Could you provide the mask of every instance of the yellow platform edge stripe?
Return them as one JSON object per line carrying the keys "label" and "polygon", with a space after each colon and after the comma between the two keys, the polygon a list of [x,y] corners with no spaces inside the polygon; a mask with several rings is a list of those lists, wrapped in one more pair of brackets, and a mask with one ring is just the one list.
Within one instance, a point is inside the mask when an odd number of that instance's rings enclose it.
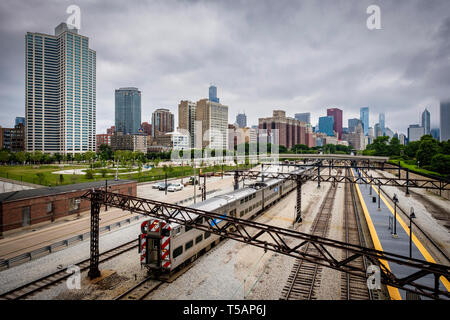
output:
{"label": "yellow platform edge stripe", "polygon": [[[412,240],[423,256],[426,260],[427,261],[432,263],[436,263],[436,262],[431,255],[425,248],[421,243],[419,239],[415,236],[414,231],[412,234]],[[403,220],[398,214],[396,218],[408,236],[410,233],[410,229],[409,227]],[[382,194],[380,194],[380,197],[389,209],[394,217],[395,217],[394,210]],[[441,276],[440,279],[444,286],[446,287],[447,291],[450,291],[450,284],[448,280],[443,276]],[[372,187],[378,195],[378,191],[372,184]]]}
{"label": "yellow platform edge stripe", "polygon": [[[381,244],[367,208],[358,185],[359,184],[355,183],[356,188],[366,220],[370,233],[371,238],[376,250],[383,251]],[[397,287],[387,286],[388,291],[391,299],[394,300],[403,300]],[[384,265],[387,270],[391,271],[388,262],[380,258],[380,262]],[[354,177],[353,170],[351,170],[353,178]]]}

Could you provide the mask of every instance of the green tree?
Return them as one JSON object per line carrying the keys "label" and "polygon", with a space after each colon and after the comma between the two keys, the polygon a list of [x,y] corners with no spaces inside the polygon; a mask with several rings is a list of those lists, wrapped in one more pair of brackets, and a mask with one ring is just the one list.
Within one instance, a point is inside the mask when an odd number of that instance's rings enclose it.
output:
{"label": "green tree", "polygon": [[437,141],[430,136],[432,135],[426,135],[421,138],[419,147],[416,154],[417,161],[418,161],[420,166],[423,166],[430,165],[432,160],[433,156],[439,153],[440,149]]}
{"label": "green tree", "polygon": [[381,156],[389,156],[389,148],[388,144],[389,138],[388,136],[380,136],[373,140],[373,142],[366,147],[366,150],[374,150],[374,154],[372,155]]}
{"label": "green tree", "polygon": [[24,151],[20,151],[15,154],[15,156],[16,160],[21,163],[24,164],[25,164],[26,160],[27,160],[27,156],[25,152]]}
{"label": "green tree", "polygon": [[34,163],[38,162],[39,164],[42,161],[43,157],[43,155],[41,151],[36,151],[31,155],[33,156],[31,156]]}
{"label": "green tree", "polygon": [[106,144],[102,144],[99,148],[99,155],[102,160],[111,160],[115,157],[114,156],[111,146]]}
{"label": "green tree", "polygon": [[394,137],[390,140],[388,151],[388,155],[391,156],[400,156],[401,154],[401,146],[400,141],[398,138]]}
{"label": "green tree", "polygon": [[432,157],[431,164],[431,169],[441,174],[449,175],[450,173],[450,155],[441,154],[437,154]]}
{"label": "green tree", "polygon": [[6,150],[1,150],[0,153],[0,162],[5,163],[6,163],[10,160],[11,156],[10,153]]}
{"label": "green tree", "polygon": [[411,142],[408,142],[408,143],[405,148],[404,153],[407,157],[412,158],[410,159],[415,158],[420,145],[420,141],[415,141]]}
{"label": "green tree", "polygon": [[54,156],[55,161],[58,161],[59,165],[60,164],[64,157],[59,153],[55,153]]}

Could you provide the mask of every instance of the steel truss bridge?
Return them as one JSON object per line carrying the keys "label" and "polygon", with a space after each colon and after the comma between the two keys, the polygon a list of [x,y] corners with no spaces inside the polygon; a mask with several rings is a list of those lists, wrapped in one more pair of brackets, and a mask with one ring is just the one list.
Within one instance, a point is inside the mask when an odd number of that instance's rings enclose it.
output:
{"label": "steel truss bridge", "polygon": [[[224,217],[220,214],[153,200],[109,192],[99,189],[94,189],[84,194],[81,198],[91,200],[91,256],[89,275],[92,279],[101,275],[98,267],[99,245],[99,214],[101,205],[119,208],[128,211],[163,220],[167,223],[176,223],[184,225],[278,253],[301,259],[366,279],[366,270],[351,265],[350,262],[360,257],[364,257],[373,264],[380,268],[380,280],[383,284],[412,292],[435,299],[450,299],[449,291],[439,289],[439,279],[443,278],[450,279],[450,266],[432,263],[384,251],[380,251],[339,241],[316,236],[292,230],[228,216]],[[317,181],[320,188],[320,182],[345,183],[373,183],[379,185],[449,190],[450,186],[449,182],[445,180],[386,178],[362,176],[358,170],[392,170],[392,168],[380,168],[384,164],[361,165],[361,163],[337,163],[330,160],[326,166],[321,162],[313,164],[295,164],[296,167],[306,167],[304,173],[249,171],[238,170],[224,173],[234,176],[235,184],[239,184],[239,178],[256,179],[288,179],[295,180],[297,184],[297,197],[296,222],[301,221],[301,185],[307,181]],[[388,270],[386,262],[408,266],[412,273],[400,279]],[[331,169],[357,169],[357,177],[342,175],[338,177],[331,175]],[[348,258],[342,259],[338,253],[334,256],[330,253],[331,248],[350,251]],[[428,286],[421,284],[419,280],[431,274],[434,278],[434,286]],[[317,249],[318,255],[306,254],[303,249],[308,243]],[[212,221],[218,218],[222,219],[225,223],[220,227]],[[321,175],[320,170],[326,168],[330,170],[328,175]],[[284,164],[289,167],[294,164]]]}

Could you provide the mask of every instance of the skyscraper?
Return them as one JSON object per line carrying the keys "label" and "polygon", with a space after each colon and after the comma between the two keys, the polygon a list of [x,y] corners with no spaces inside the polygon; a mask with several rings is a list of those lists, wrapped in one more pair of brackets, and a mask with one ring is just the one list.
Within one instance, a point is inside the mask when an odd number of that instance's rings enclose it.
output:
{"label": "skyscraper", "polygon": [[152,115],[152,136],[155,137],[174,131],[174,115],[168,109],[160,108],[156,110],[155,110]]}
{"label": "skyscraper", "polygon": [[365,136],[369,134],[369,108],[367,107],[363,107],[361,108],[360,109],[360,119],[362,123]]}
{"label": "skyscraper", "polygon": [[137,134],[141,126],[141,93],[138,88],[132,87],[127,87],[123,88],[115,89],[115,128],[116,132],[121,132],[124,134]]}
{"label": "skyscraper", "polygon": [[425,134],[429,134],[431,133],[430,130],[431,130],[430,125],[430,112],[425,108],[421,116],[421,123],[422,127],[424,127]]}
{"label": "skyscraper", "polygon": [[381,132],[381,136],[384,136],[386,132],[385,121],[385,115],[384,113],[380,113],[379,116],[379,125]]}
{"label": "skyscraper", "polygon": [[15,120],[15,125],[17,125],[21,123],[22,124],[25,126],[25,117],[16,117]]}
{"label": "skyscraper", "polygon": [[356,128],[360,123],[362,127],[362,122],[361,120],[356,118],[351,118],[353,119],[348,119],[348,132],[351,133],[356,132]]}
{"label": "skyscraper", "polygon": [[334,117],[332,116],[322,116],[324,117],[319,117],[319,132],[325,133],[329,136],[333,136],[334,135],[333,131],[334,125]]}
{"label": "skyscraper", "polygon": [[184,130],[188,132],[190,137],[190,147],[193,148],[195,147],[195,139],[194,141],[195,134],[195,130],[196,108],[196,103],[186,100],[182,100],[178,106],[178,128]]}
{"label": "skyscraper", "polygon": [[430,130],[430,134],[431,134],[433,138],[439,141],[440,139],[440,132],[439,128],[434,128]]}
{"label": "skyscraper", "polygon": [[298,120],[306,123],[308,124],[312,123],[310,121],[310,115],[312,115],[308,112],[309,113],[296,113],[294,118]]}
{"label": "skyscraper", "polygon": [[424,134],[424,127],[420,126],[417,124],[413,124],[408,126],[408,142],[419,141],[420,139]]}
{"label": "skyscraper", "polygon": [[341,109],[335,108],[329,108],[331,109],[327,109],[327,116],[332,116],[334,120],[333,123],[333,130],[338,133],[337,134],[338,139],[341,139],[342,137],[342,128],[343,116],[343,112]]}
{"label": "skyscraper", "polygon": [[247,117],[245,113],[238,113],[236,117],[236,121],[237,125],[241,128],[243,128],[247,127]]}
{"label": "skyscraper", "polygon": [[96,52],[89,48],[89,38],[78,34],[78,29],[69,29],[66,23],[61,23],[55,29],[55,35],[28,32],[25,37],[25,87],[26,151],[38,151],[53,153],[79,153],[89,151],[95,151],[96,145],[95,133],[96,127]]}
{"label": "skyscraper", "polygon": [[217,96],[217,87],[213,85],[212,84],[209,88],[209,100],[213,102],[219,103],[219,98]]}
{"label": "skyscraper", "polygon": [[197,102],[196,109],[196,121],[201,121],[202,125],[202,131],[201,136],[203,137],[202,142],[202,147],[211,149],[224,150],[228,149],[228,106],[206,99],[202,99]]}
{"label": "skyscraper", "polygon": [[440,141],[446,141],[450,139],[450,100],[446,100],[448,101],[441,101],[440,104]]}

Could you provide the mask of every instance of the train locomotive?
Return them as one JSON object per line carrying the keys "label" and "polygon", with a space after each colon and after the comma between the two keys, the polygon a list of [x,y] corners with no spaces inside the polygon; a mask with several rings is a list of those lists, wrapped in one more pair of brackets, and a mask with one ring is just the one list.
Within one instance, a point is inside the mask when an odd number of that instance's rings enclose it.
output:
{"label": "train locomotive", "polygon": [[[157,219],[145,220],[141,225],[141,232],[138,239],[141,266],[145,267],[152,274],[159,276],[163,274],[168,275],[190,263],[220,242],[220,236],[215,234],[176,223],[167,223],[163,220]],[[259,182],[225,194],[216,196],[188,207],[243,219],[251,219],[285,196],[296,187],[296,182],[288,179],[268,179],[263,182]],[[303,166],[290,173],[301,172],[306,170]],[[213,222],[220,226],[223,220],[217,219]]]}

